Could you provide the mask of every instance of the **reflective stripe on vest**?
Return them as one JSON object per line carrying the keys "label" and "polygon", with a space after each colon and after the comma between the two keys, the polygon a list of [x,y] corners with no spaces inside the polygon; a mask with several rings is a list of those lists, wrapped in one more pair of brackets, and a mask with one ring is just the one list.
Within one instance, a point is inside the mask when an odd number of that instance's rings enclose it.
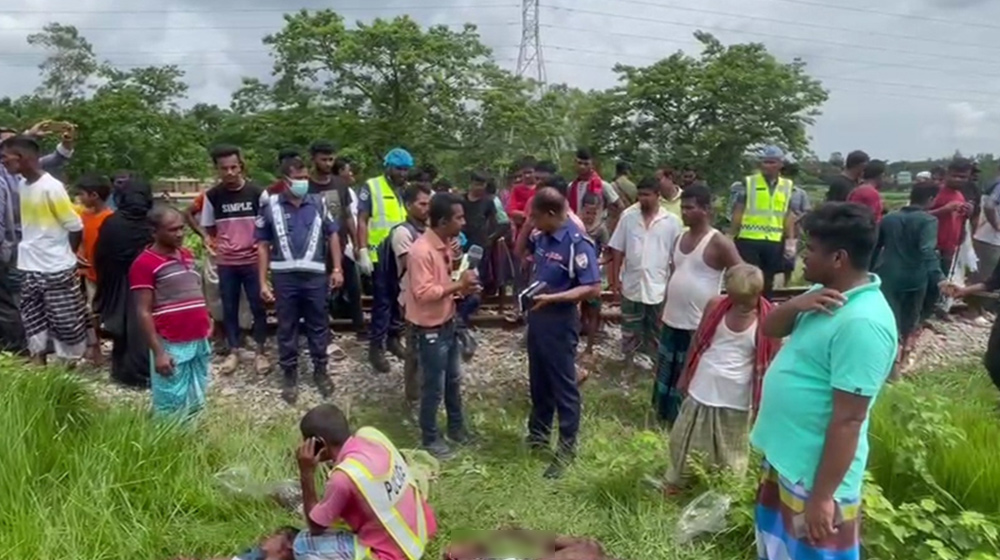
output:
{"label": "reflective stripe on vest", "polygon": [[744,208],[743,219],[738,237],[742,239],[780,242],[784,232],[784,225],[792,190],[792,181],[780,177],[772,194],[765,177],[759,173],[745,178],[746,194],[746,201]]}
{"label": "reflective stripe on vest", "polygon": [[316,255],[322,231],[322,216],[318,211],[310,231],[308,243],[304,255],[299,259],[295,259],[292,252],[288,236],[284,213],[281,207],[278,195],[273,195],[270,199],[268,205],[271,211],[276,236],[278,241],[277,246],[282,259],[278,260],[271,259],[270,269],[274,271],[289,271],[326,272],[325,260],[320,255],[320,260],[316,260]]}
{"label": "reflective stripe on vest", "polygon": [[[421,493],[402,456],[384,434],[374,428],[366,427],[358,430],[355,436],[384,447],[390,457],[389,472],[377,476],[358,460],[349,457],[335,467],[349,477],[379,520],[384,528],[400,548],[408,560],[419,560],[423,555],[428,539],[426,521]],[[397,509],[397,505],[409,488],[413,492],[416,518],[416,528],[411,528]]]}
{"label": "reflective stripe on vest", "polygon": [[397,198],[395,194],[384,175],[367,180],[372,199],[372,212],[368,226],[368,241],[369,255],[373,263],[378,260],[377,249],[379,244],[389,236],[392,227],[406,220],[407,215],[405,208]]}

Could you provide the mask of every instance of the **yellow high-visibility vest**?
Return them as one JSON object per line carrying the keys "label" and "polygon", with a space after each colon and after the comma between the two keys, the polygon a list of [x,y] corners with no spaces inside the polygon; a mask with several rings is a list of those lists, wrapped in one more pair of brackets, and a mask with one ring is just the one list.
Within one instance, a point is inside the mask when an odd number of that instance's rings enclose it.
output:
{"label": "yellow high-visibility vest", "polygon": [[398,200],[394,191],[383,174],[366,182],[372,197],[372,212],[368,226],[368,246],[370,259],[374,264],[378,259],[378,245],[390,235],[392,227],[405,221],[407,217],[405,206],[402,201]]}
{"label": "yellow high-visibility vest", "polygon": [[772,193],[765,178],[761,173],[745,177],[746,199],[741,227],[737,237],[741,239],[780,242],[783,238],[785,218],[787,213],[793,186],[792,181],[785,178],[780,178]]}
{"label": "yellow high-visibility vest", "polygon": [[[399,547],[408,560],[421,560],[429,540],[421,492],[400,452],[382,432],[370,427],[364,427],[355,432],[355,437],[363,439],[367,444],[381,446],[391,459],[386,473],[374,473],[357,458],[351,456],[334,467],[348,476],[387,532]],[[409,522],[399,510],[399,505],[405,496],[411,500],[414,518]],[[368,551],[356,546],[359,558],[364,558]]]}

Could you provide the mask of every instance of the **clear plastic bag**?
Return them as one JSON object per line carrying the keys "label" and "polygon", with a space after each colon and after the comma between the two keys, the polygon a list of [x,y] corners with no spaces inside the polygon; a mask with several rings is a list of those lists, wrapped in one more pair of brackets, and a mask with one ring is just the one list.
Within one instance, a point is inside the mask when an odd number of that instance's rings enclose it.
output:
{"label": "clear plastic bag", "polygon": [[687,544],[700,535],[722,532],[727,526],[727,515],[732,501],[732,497],[713,491],[709,491],[702,494],[686,506],[682,512],[675,529],[675,539],[678,544]]}
{"label": "clear plastic bag", "polygon": [[295,481],[289,480],[270,483],[263,483],[253,477],[249,469],[243,466],[237,466],[221,471],[215,475],[217,482],[224,490],[233,495],[239,497],[258,500],[263,499],[272,499],[286,509],[294,513],[299,513],[302,509],[302,497],[300,485]]}

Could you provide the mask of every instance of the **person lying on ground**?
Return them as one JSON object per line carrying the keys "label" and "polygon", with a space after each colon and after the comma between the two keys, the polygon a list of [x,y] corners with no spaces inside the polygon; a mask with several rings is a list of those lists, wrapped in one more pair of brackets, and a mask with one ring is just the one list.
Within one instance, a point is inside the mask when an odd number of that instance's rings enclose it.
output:
{"label": "person lying on ground", "polygon": [[[210,560],[294,560],[293,543],[300,530],[290,526],[280,528],[274,533],[263,538],[257,546],[240,555],[229,557],[220,557]],[[179,557],[174,560],[196,560],[189,557]]]}
{"label": "person lying on ground", "polygon": [[[297,535],[293,543],[294,558],[298,560],[351,560],[362,557],[377,560],[400,560],[421,558],[429,541],[437,531],[435,516],[399,451],[385,435],[375,428],[363,427],[353,432],[344,413],[333,404],[322,404],[308,411],[299,423],[303,440],[297,452],[307,529]],[[321,500],[315,485],[315,471],[320,462],[334,463]]]}
{"label": "person lying on ground", "polygon": [[[540,560],[613,560],[605,554],[600,544],[592,539],[530,532],[518,532],[519,540],[523,540],[527,546],[535,547],[541,552]],[[490,560],[495,556],[495,552],[490,550],[490,543],[481,541],[472,543],[466,543],[449,546],[443,554],[443,560]]]}

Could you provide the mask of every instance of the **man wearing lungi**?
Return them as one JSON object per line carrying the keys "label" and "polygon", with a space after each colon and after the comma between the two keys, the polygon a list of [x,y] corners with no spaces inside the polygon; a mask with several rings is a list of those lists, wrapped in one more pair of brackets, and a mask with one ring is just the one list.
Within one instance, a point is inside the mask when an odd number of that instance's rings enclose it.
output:
{"label": "man wearing lungi", "polygon": [[43,364],[51,344],[57,357],[68,360],[79,360],[87,348],[87,326],[86,307],[76,271],[76,252],[82,241],[82,223],[63,184],[42,169],[39,157],[40,149],[36,140],[25,135],[6,139],[0,146],[0,160],[9,172],[22,177],[19,187],[22,239],[18,246],[17,268],[23,273],[20,310],[29,352],[36,363]]}
{"label": "man wearing lungi", "polygon": [[755,512],[759,560],[859,560],[861,487],[868,456],[868,415],[893,366],[897,344],[897,328],[893,313],[880,289],[880,277],[866,272],[878,235],[872,210],[854,203],[824,203],[803,219],[803,228],[808,236],[804,258],[804,276],[815,285],[806,293],[781,305],[763,320],[764,335],[777,339],[788,337],[764,377],[761,405],[750,443],[764,454],[765,461]]}

